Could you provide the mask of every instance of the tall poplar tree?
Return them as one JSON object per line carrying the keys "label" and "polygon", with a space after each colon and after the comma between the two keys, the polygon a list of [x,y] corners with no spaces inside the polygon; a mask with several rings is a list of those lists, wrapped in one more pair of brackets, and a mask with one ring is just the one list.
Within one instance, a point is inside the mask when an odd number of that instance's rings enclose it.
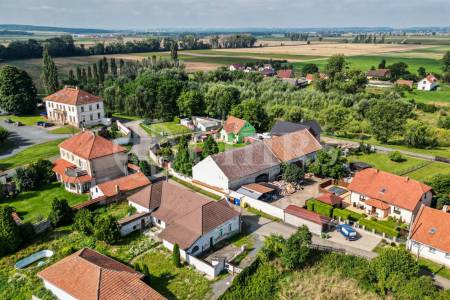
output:
{"label": "tall poplar tree", "polygon": [[43,64],[41,78],[44,87],[47,94],[49,94],[53,93],[57,91],[59,85],[57,68],[54,62],[48,52],[48,51],[47,47],[44,47],[43,54]]}
{"label": "tall poplar tree", "polygon": [[114,57],[111,57],[110,62],[111,74],[112,72],[113,77],[117,77],[117,67],[116,62]]}

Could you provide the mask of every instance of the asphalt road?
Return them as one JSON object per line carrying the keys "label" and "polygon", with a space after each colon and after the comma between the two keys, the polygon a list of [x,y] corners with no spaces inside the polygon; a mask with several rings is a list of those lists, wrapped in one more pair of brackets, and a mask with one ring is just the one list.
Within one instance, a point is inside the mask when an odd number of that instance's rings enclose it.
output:
{"label": "asphalt road", "polygon": [[45,129],[35,126],[15,126],[17,125],[1,122],[0,125],[6,129],[10,132],[9,140],[13,146],[0,153],[0,160],[16,154],[33,145],[42,143],[71,136],[70,134],[52,134],[48,133]]}

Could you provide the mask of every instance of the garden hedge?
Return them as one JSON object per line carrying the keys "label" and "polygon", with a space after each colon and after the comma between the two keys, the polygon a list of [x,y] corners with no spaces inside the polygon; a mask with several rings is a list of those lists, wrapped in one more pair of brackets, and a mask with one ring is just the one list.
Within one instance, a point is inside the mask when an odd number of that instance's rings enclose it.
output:
{"label": "garden hedge", "polygon": [[319,214],[323,216],[331,217],[332,215],[333,210],[333,206],[326,204],[314,199],[310,199],[307,203],[307,209],[311,211],[317,212]]}
{"label": "garden hedge", "polygon": [[383,224],[381,224],[376,221],[374,221],[366,219],[360,219],[358,222],[359,224],[364,226],[368,230],[375,230],[376,233],[385,233],[387,236],[392,237],[397,237],[399,236],[399,232],[395,229],[391,227],[389,227]]}

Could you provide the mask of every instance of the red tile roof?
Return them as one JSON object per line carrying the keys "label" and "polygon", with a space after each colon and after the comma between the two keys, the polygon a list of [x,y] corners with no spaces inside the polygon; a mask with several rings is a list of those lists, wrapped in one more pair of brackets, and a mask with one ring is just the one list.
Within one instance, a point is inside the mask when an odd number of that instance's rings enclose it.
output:
{"label": "red tile roof", "polygon": [[377,70],[370,70],[367,72],[367,76],[376,77],[386,77],[390,75],[391,71],[388,69],[379,69]]}
{"label": "red tile roof", "polygon": [[77,169],[77,166],[63,159],[59,159],[54,162],[52,170],[59,175],[60,175],[61,179],[64,183],[85,183],[93,181],[91,176],[87,174],[87,172],[80,176],[73,177],[66,174],[66,169]]}
{"label": "red tile roof", "polygon": [[278,70],[277,72],[277,76],[280,78],[292,78],[294,77],[294,73],[293,70],[289,69],[285,70]]}
{"label": "red tile roof", "polygon": [[152,216],[166,223],[166,227],[159,237],[173,243],[177,243],[183,249],[187,249],[201,236],[227,221],[240,214],[225,203],[221,201],[217,202],[179,186],[168,182],[159,182],[145,188],[139,192],[129,197],[128,200],[152,211]]}
{"label": "red tile roof", "polygon": [[426,206],[422,206],[416,216],[412,226],[410,239],[432,247],[448,253],[450,253],[450,214],[443,211],[434,209]]}
{"label": "red tile roof", "polygon": [[264,143],[268,146],[278,159],[284,162],[293,160],[318,151],[322,149],[322,147],[315,137],[311,134],[309,130],[305,129],[302,129],[295,132],[290,133],[280,136],[275,136],[270,139],[264,140]]}
{"label": "red tile roof", "polygon": [[161,300],[165,298],[142,281],[143,275],[131,268],[115,260],[90,249],[86,248],[71,255],[48,267],[36,275],[46,281],[65,292],[76,299],[92,300]]}
{"label": "red tile roof", "polygon": [[407,86],[411,88],[413,87],[414,81],[410,80],[406,80],[400,79],[395,82],[396,84],[401,86],[404,85],[402,86]]}
{"label": "red tile roof", "polygon": [[315,198],[321,202],[334,206],[335,205],[339,205],[342,203],[343,199],[333,193],[328,192],[322,194]]}
{"label": "red tile roof", "polygon": [[127,149],[108,140],[90,131],[86,130],[66,140],[59,144],[59,147],[72,153],[80,157],[88,160],[106,156],[111,155],[117,153],[123,153],[127,152]]}
{"label": "red tile roof", "polygon": [[430,74],[426,77],[426,80],[431,83],[437,82],[437,79],[434,75]]}
{"label": "red tile roof", "polygon": [[231,133],[238,134],[241,129],[243,128],[246,123],[246,121],[235,117],[233,116],[228,116],[228,117],[224,124],[223,123],[223,128],[227,133]]}
{"label": "red tile roof", "polygon": [[64,89],[60,90],[55,93],[48,96],[43,99],[46,101],[51,101],[71,105],[82,105],[86,104],[99,102],[103,101],[101,97],[93,95],[85,91],[78,89],[80,88],[65,87]]}
{"label": "red tile roof", "polygon": [[368,168],[357,173],[348,187],[349,190],[369,197],[375,199],[381,200],[391,205],[397,206],[408,210],[413,211],[421,199],[423,194],[431,190],[431,187],[415,180],[385,172],[372,168]]}
{"label": "red tile roof", "polygon": [[319,215],[319,214],[297,206],[295,205],[290,205],[284,209],[284,212],[295,216],[299,218],[307,220],[317,224],[322,225],[328,224],[331,220],[331,218]]}
{"label": "red tile roof", "polygon": [[382,210],[385,210],[390,208],[390,206],[384,202],[380,200],[374,199],[369,199],[365,201],[365,204]]}
{"label": "red tile roof", "polygon": [[143,173],[139,172],[134,174],[133,174],[102,183],[97,186],[103,193],[107,197],[112,197],[117,195],[116,187],[117,185],[121,192],[129,192],[146,186],[152,183]]}

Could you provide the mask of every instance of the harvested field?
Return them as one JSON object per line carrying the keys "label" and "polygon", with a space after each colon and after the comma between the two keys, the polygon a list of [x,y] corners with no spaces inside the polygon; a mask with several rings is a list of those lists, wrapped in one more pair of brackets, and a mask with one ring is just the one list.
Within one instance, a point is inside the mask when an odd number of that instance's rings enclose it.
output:
{"label": "harvested field", "polygon": [[361,55],[376,54],[393,52],[407,51],[424,48],[429,48],[429,46],[419,45],[404,45],[382,44],[348,44],[326,43],[312,43],[309,45],[305,44],[301,45],[289,46],[267,47],[244,48],[238,49],[226,49],[222,50],[220,49],[217,51],[224,51],[246,53],[267,53],[280,54],[303,55],[326,56],[330,56],[336,54],[343,54],[347,56]]}

